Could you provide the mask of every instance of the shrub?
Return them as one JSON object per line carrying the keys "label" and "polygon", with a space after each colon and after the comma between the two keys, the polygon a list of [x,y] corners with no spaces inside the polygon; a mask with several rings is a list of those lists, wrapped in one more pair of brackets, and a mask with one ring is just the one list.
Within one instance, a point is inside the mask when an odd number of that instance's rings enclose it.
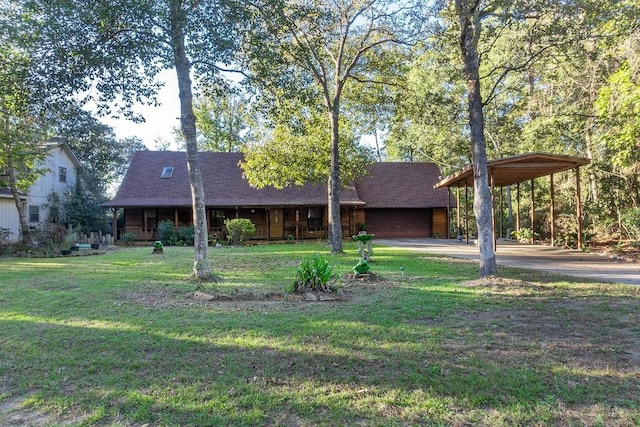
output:
{"label": "shrub", "polygon": [[333,272],[333,268],[325,258],[317,252],[315,255],[302,261],[296,271],[296,277],[293,283],[287,286],[286,291],[289,293],[303,293],[308,291],[335,292],[339,289],[336,282],[339,276]]}
{"label": "shrub", "polygon": [[121,237],[121,241],[126,245],[132,245],[135,240],[136,236],[136,234],[132,232],[126,232],[128,233],[124,233]]}
{"label": "shrub", "polygon": [[534,232],[531,228],[519,228],[521,229],[517,230],[511,232],[512,236],[516,238],[519,242],[524,243],[528,243],[532,241],[535,237],[538,237],[538,234]]}
{"label": "shrub", "polygon": [[194,226],[185,226],[177,228],[176,235],[177,239],[176,246],[193,246],[195,238],[195,230]]}
{"label": "shrub", "polygon": [[241,243],[256,234],[256,228],[254,224],[248,219],[244,218],[237,218],[235,219],[226,219],[224,223],[227,229],[228,234],[227,236],[229,243],[233,245]]}
{"label": "shrub", "polygon": [[173,239],[175,234],[175,229],[173,221],[169,220],[163,220],[158,223],[157,230],[157,238],[165,244],[170,245],[169,241]]}
{"label": "shrub", "polygon": [[193,226],[183,226],[176,229],[172,220],[163,220],[158,225],[157,231],[159,240],[168,246],[193,246],[195,237],[195,230]]}
{"label": "shrub", "polygon": [[620,224],[624,232],[629,239],[634,240],[640,240],[640,208],[631,208],[623,211],[620,220]]}

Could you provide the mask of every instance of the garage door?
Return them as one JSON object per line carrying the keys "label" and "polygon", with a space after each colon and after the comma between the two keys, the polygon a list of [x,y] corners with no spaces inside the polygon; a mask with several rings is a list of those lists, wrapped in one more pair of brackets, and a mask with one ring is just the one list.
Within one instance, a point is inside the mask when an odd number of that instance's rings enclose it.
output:
{"label": "garage door", "polygon": [[432,209],[365,209],[366,222],[368,225],[368,232],[375,234],[379,238],[427,237],[432,237]]}

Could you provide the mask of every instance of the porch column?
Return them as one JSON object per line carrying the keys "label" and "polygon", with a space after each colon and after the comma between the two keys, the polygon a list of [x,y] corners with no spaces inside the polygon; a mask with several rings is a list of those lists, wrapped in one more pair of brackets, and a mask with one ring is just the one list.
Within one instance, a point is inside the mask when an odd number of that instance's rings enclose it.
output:
{"label": "porch column", "polygon": [[270,230],[271,228],[270,209],[269,208],[265,208],[266,216],[266,221],[267,231],[266,235],[267,241],[271,240]]}
{"label": "porch column", "polygon": [[[296,209],[295,214],[295,239],[298,240],[299,240],[299,211],[300,210]],[[284,217],[284,212],[283,215]]]}
{"label": "porch column", "polygon": [[582,250],[583,243],[582,232],[582,220],[581,197],[579,165],[575,168],[576,186],[576,199],[577,233],[577,242],[578,250]]}
{"label": "porch column", "polygon": [[112,234],[115,240],[118,240],[118,234],[117,215],[117,208],[112,208]]}
{"label": "porch column", "polygon": [[148,239],[148,225],[147,208],[143,209],[143,217],[144,235],[144,240],[147,241]]}
{"label": "porch column", "polygon": [[175,208],[174,211],[174,230],[177,230],[179,221],[179,217],[178,208]]}
{"label": "porch column", "polygon": [[271,208],[264,208],[265,211],[267,211],[267,240],[271,240]]}

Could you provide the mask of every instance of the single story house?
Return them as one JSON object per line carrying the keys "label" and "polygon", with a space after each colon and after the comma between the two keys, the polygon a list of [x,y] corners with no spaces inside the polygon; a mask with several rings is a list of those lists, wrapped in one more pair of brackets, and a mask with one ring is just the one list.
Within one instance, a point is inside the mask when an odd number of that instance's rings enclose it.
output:
{"label": "single story house", "polygon": [[[55,210],[50,200],[50,196],[54,193],[61,197],[67,192],[75,187],[80,167],[80,163],[64,139],[60,138],[55,138],[44,143],[43,148],[47,150],[47,156],[41,167],[46,170],[26,192],[21,194],[21,199],[26,208],[27,220],[30,227],[36,228],[47,222],[57,222],[61,213]],[[20,237],[20,223],[17,209],[10,189],[6,187],[0,187],[0,229],[8,230],[10,241],[17,241]]]}
{"label": "single story house", "polygon": [[[327,238],[327,185],[310,183],[278,189],[269,186],[261,189],[252,188],[244,178],[239,163],[244,157],[239,153],[200,152],[200,167],[203,178],[209,234],[216,238],[225,238],[224,220],[228,218],[248,218],[257,226],[256,238],[269,240]],[[367,175],[340,191],[341,219],[344,236],[356,235],[362,223],[368,224],[367,231],[379,237],[419,237],[446,236],[448,228],[448,189],[433,189],[440,177],[440,170],[433,163],[373,163]],[[185,153],[168,151],[140,151],[135,153],[115,198],[102,206],[113,208],[114,216],[119,208],[124,208],[123,223],[116,235],[120,238],[123,233],[134,233],[137,240],[155,240],[158,222],[170,219],[176,227],[192,224],[192,205]]]}

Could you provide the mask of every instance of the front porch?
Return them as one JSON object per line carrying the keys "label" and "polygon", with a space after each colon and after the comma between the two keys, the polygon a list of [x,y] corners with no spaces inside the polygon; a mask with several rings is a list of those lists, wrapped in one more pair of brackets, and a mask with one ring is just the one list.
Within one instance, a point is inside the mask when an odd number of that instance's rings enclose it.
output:
{"label": "front porch", "polygon": [[[255,240],[290,240],[327,239],[328,215],[326,206],[306,206],[304,207],[207,207],[207,216],[208,232],[210,241],[227,240],[227,231],[223,221],[230,218],[247,218],[256,226]],[[177,208],[124,208],[123,225],[118,229],[114,210],[114,234],[120,240],[125,233],[131,233],[136,241],[156,241],[158,224],[163,221],[171,221],[176,229],[193,225],[191,208],[179,207]],[[341,206],[342,231],[344,236],[350,236],[358,233],[357,224],[364,221],[364,211],[354,206]]]}

